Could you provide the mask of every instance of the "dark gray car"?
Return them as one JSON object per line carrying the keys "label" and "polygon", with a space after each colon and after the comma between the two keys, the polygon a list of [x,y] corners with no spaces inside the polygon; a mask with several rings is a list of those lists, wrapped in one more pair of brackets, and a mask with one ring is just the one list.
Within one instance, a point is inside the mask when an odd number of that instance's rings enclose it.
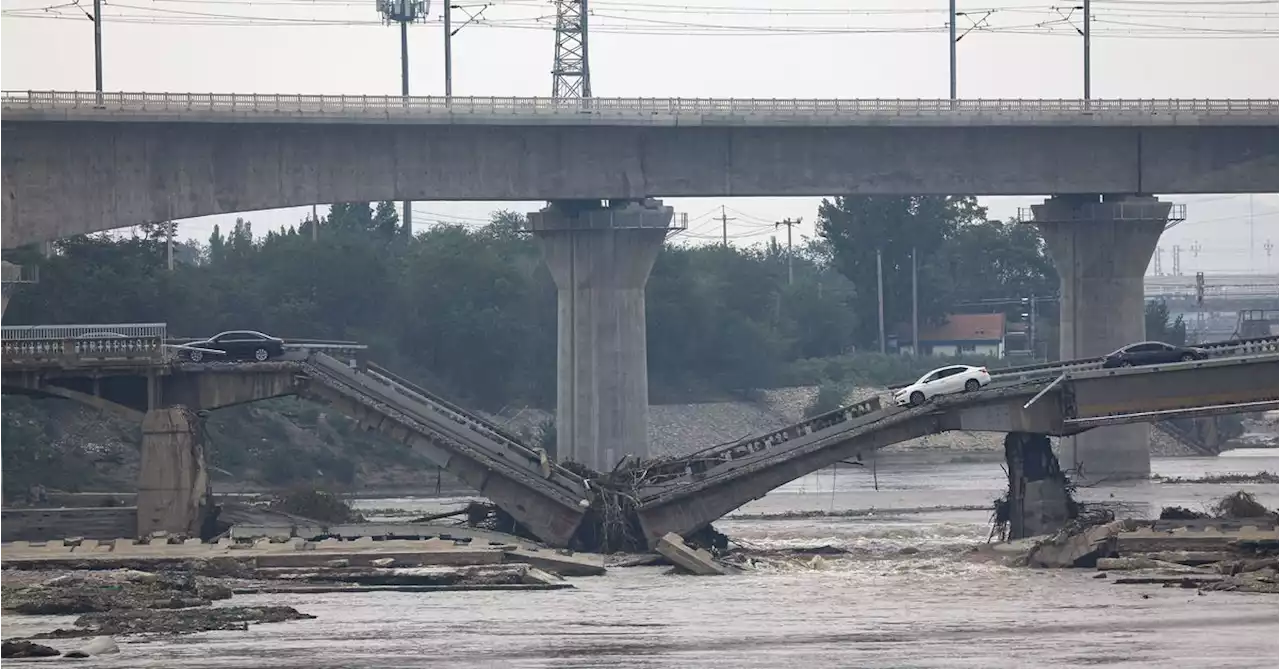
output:
{"label": "dark gray car", "polygon": [[[284,343],[281,339],[255,331],[227,331],[201,341],[189,342],[186,346],[191,347],[185,351],[187,356],[192,362],[201,362],[207,357],[216,357],[217,360],[232,359],[236,360],[243,359],[262,361],[282,355]],[[220,352],[225,355],[220,355],[197,349],[209,349]]]}
{"label": "dark gray car", "polygon": [[1103,367],[1110,368],[1172,363],[1206,359],[1210,356],[1206,350],[1192,347],[1176,346],[1162,342],[1152,341],[1147,341],[1128,345],[1110,354],[1105,357]]}

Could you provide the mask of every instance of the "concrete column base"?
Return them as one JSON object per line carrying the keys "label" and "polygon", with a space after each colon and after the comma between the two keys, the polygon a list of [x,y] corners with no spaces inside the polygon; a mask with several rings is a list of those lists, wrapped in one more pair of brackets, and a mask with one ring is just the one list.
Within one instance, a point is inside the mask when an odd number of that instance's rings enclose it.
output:
{"label": "concrete column base", "polygon": [[[1061,278],[1060,359],[1101,356],[1146,338],[1143,275],[1171,213],[1172,204],[1147,196],[1057,195],[1030,209]],[[1063,438],[1061,453],[1064,464],[1077,480],[1095,481],[1146,477],[1150,474],[1149,425],[1139,424],[1095,429],[1078,436]]]}
{"label": "concrete column base", "polygon": [[558,290],[557,396],[557,459],[578,462],[597,471],[608,471],[625,455],[648,457],[648,402],[645,303],[645,283],[668,232],[674,210],[654,200],[601,209],[599,202],[554,202],[542,210],[529,214],[528,229],[537,237]]}
{"label": "concrete column base", "polygon": [[138,535],[144,537],[157,530],[194,537],[200,536],[202,524],[209,509],[210,489],[204,455],[199,416],[185,407],[148,410],[143,420],[141,462],[137,497]]}

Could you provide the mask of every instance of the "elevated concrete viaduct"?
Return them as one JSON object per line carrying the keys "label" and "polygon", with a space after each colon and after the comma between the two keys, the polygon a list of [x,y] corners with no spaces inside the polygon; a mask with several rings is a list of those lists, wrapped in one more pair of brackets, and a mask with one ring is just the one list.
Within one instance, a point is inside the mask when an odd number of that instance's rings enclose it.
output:
{"label": "elevated concrete viaduct", "polygon": [[[656,202],[649,213],[602,210],[598,203],[642,203],[655,196],[824,196],[836,194],[1055,195],[1031,219],[1044,232],[1063,279],[1063,355],[1094,355],[1141,338],[1141,275],[1171,206],[1132,194],[1271,192],[1280,176],[1277,146],[1280,107],[1275,100],[757,100],[597,99],[568,102],[527,98],[435,98],[280,95],[43,92],[4,94],[1,215],[4,248],[146,222],[326,202],[370,200],[551,200],[557,204],[530,218],[559,289],[558,421],[561,454],[605,470],[623,455],[645,456],[646,390],[643,286],[672,214]],[[1150,468],[1139,427],[1074,442],[1071,457],[1106,475],[1142,475]],[[596,202],[594,215],[578,211],[574,203]],[[1098,444],[1118,440],[1127,446],[1107,450]]]}
{"label": "elevated concrete viaduct", "polygon": [[1277,154],[1279,108],[1275,100],[941,100],[593,100],[588,107],[549,100],[508,98],[398,98],[287,95],[111,94],[78,93],[5,93],[3,100],[3,240],[4,248],[141,223],[317,203],[371,200],[639,200],[650,197],[823,196],[843,194],[1041,195],[1067,193],[1205,193],[1272,192],[1279,177]]}

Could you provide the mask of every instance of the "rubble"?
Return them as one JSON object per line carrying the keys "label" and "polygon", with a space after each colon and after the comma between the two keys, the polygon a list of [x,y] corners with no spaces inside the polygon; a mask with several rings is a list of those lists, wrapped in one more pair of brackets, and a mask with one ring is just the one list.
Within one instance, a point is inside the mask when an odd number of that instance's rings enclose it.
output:
{"label": "rubble", "polygon": [[1056,534],[1032,542],[1024,561],[1031,566],[1052,568],[1093,567],[1103,577],[1112,572],[1126,573],[1110,580],[1116,584],[1157,584],[1166,587],[1195,588],[1204,591],[1232,591],[1262,593],[1277,593],[1278,550],[1276,516],[1247,493],[1237,492],[1222,499],[1212,506],[1213,517],[1176,507],[1165,508],[1157,521],[1126,520],[1103,523],[1074,522]]}
{"label": "rubble", "polygon": [[247,631],[249,623],[266,623],[313,619],[313,615],[302,613],[290,606],[268,606],[252,607],[230,606],[226,607],[207,607],[167,611],[144,609],[128,609],[86,614],[76,619],[74,628],[62,628],[34,635],[33,639],[71,638],[104,635],[157,634],[185,634],[218,630]]}
{"label": "rubble", "polygon": [[60,651],[50,647],[24,640],[4,641],[0,646],[0,658],[29,658],[52,657],[61,655]]}

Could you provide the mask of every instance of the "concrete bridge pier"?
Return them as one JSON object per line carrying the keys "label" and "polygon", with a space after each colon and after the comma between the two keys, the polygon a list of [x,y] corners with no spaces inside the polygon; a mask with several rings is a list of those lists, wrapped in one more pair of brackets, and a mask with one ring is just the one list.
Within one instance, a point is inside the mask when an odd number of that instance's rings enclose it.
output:
{"label": "concrete bridge pier", "polygon": [[528,214],[527,229],[537,237],[558,290],[557,396],[556,431],[558,460],[578,462],[598,471],[609,471],[625,454],[648,457],[648,406],[645,287],[651,269],[670,228],[674,210],[657,200],[610,202],[554,201],[542,210]]}
{"label": "concrete bridge pier", "polygon": [[[1032,207],[1032,219],[1041,232],[1060,277],[1060,359],[1102,356],[1130,343],[1145,340],[1144,273],[1174,207],[1153,197],[1138,195],[1060,195]],[[1140,478],[1150,475],[1149,424],[1135,424],[1094,429],[1080,435],[1062,438],[1061,457],[1064,465],[1077,480]]]}
{"label": "concrete bridge pier", "polygon": [[201,423],[203,419],[185,406],[147,410],[142,423],[141,466],[139,476],[137,502],[137,534],[144,538],[156,530],[193,537],[200,537],[205,516],[209,511],[210,487],[204,456]]}

